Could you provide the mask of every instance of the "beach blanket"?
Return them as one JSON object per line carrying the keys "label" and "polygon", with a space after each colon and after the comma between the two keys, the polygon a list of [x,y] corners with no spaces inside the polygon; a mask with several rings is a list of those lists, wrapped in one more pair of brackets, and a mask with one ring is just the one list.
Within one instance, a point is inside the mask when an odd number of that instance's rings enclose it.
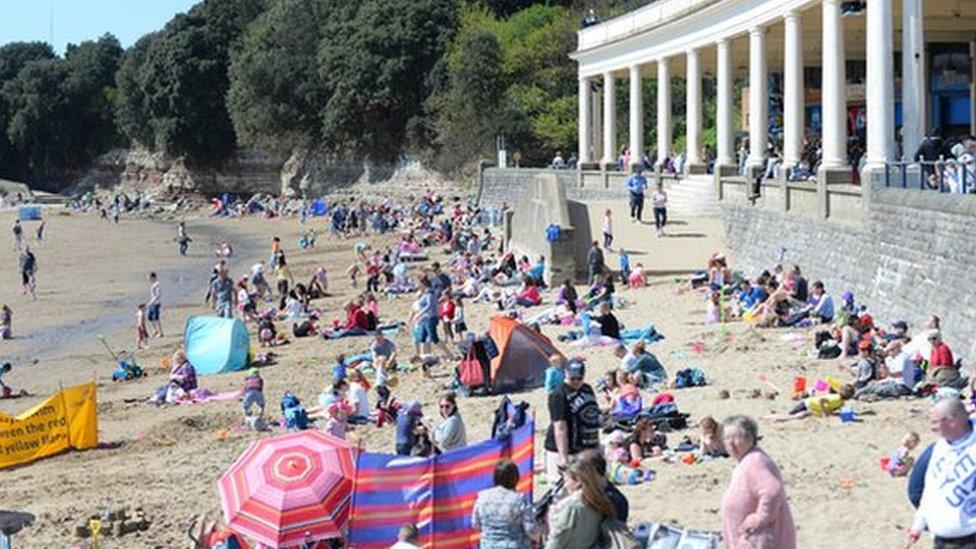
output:
{"label": "beach blanket", "polygon": [[219,393],[215,393],[206,389],[199,389],[192,392],[189,398],[176,402],[177,405],[189,405],[202,403],[238,399],[241,395],[241,390],[235,390]]}

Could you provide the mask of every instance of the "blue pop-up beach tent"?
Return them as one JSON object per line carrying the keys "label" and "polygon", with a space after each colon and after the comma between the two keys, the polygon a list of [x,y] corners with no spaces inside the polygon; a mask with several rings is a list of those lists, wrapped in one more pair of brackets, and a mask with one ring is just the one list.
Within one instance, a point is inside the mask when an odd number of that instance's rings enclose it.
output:
{"label": "blue pop-up beach tent", "polygon": [[187,321],[184,332],[184,343],[187,357],[199,375],[215,374],[242,370],[248,362],[249,336],[245,325],[241,320],[204,316],[192,316]]}

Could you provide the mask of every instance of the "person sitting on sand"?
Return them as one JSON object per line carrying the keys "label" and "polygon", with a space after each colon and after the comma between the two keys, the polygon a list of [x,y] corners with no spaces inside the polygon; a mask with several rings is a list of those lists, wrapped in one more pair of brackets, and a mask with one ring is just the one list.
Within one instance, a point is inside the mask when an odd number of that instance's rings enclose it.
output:
{"label": "person sitting on sand", "polygon": [[855,398],[862,400],[875,400],[881,398],[896,398],[912,394],[914,386],[922,376],[921,370],[912,357],[905,353],[901,341],[896,340],[889,343],[884,349],[886,357],[884,365],[880,370],[886,372],[885,376],[862,387],[856,392]]}
{"label": "person sitting on sand", "polygon": [[627,443],[627,436],[621,431],[613,431],[605,440],[605,458],[607,462],[607,476],[609,481],[619,485],[634,485],[649,481],[654,478],[654,471],[641,469],[639,459],[633,459]]}
{"label": "person sitting on sand", "polygon": [[667,376],[665,369],[655,355],[646,349],[646,341],[638,340],[629,351],[624,344],[617,345],[614,350],[615,356],[621,359],[621,368],[632,374],[636,374],[636,383],[638,387],[647,387],[666,380]]}
{"label": "person sitting on sand", "polygon": [[729,456],[725,448],[718,422],[710,416],[705,416],[699,423],[699,447],[698,454],[700,458],[724,458]]}
{"label": "person sitting on sand", "polygon": [[587,295],[587,306],[592,307],[598,304],[608,304],[612,307],[615,290],[611,275],[598,274],[594,276],[594,281]]}
{"label": "person sitting on sand", "polygon": [[600,335],[619,340],[621,327],[619,322],[611,310],[609,302],[601,302],[599,308],[599,315],[592,320],[599,325]]}
{"label": "person sitting on sand", "polygon": [[556,305],[564,305],[574,316],[578,311],[577,303],[578,295],[575,288],[570,279],[565,279],[557,292]]}
{"label": "person sitting on sand", "polygon": [[831,415],[842,407],[846,401],[852,398],[856,392],[853,384],[842,384],[836,393],[832,391],[828,393],[814,395],[799,401],[786,415],[778,414],[772,414],[763,418],[775,421],[785,421],[801,419],[814,415],[824,417]]}
{"label": "person sitting on sand", "polygon": [[956,387],[960,381],[960,376],[959,369],[955,363],[952,352],[948,346],[943,340],[939,330],[935,330],[928,335],[928,341],[932,348],[929,360],[929,374],[932,381],[940,386]]}
{"label": "person sitting on sand", "polygon": [[877,365],[873,356],[873,347],[870,341],[861,341],[858,345],[858,359],[856,363],[851,366],[851,372],[854,378],[854,385],[855,389],[862,389],[875,380],[877,376]]}
{"label": "person sitting on sand", "polygon": [[635,422],[633,431],[627,440],[632,461],[638,463],[644,459],[660,456],[668,447],[665,434],[657,430],[655,423],[646,418],[640,418]]}
{"label": "person sitting on sand", "polygon": [[627,276],[626,282],[631,289],[636,289],[646,287],[648,283],[643,264],[641,263],[637,263],[634,269],[630,270]]}
{"label": "person sitting on sand", "polygon": [[311,299],[325,297],[328,295],[328,277],[326,269],[320,266],[315,271],[308,284],[308,289]]}
{"label": "person sitting on sand", "polygon": [[886,471],[893,477],[897,477],[906,476],[914,464],[915,459],[911,456],[911,452],[918,446],[920,439],[919,434],[913,431],[904,436],[899,447],[890,457],[885,467]]}
{"label": "person sitting on sand", "polygon": [[262,263],[255,263],[251,268],[250,281],[256,293],[256,298],[261,298],[272,295],[271,289],[266,280],[264,274],[264,267]]}

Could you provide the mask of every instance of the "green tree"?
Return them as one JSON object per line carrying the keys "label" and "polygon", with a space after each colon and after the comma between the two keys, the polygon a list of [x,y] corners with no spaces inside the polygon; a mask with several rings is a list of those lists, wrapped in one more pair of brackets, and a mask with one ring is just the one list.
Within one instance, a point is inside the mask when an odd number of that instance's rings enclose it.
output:
{"label": "green tree", "polygon": [[2,99],[9,118],[6,125],[6,133],[11,143],[26,160],[30,170],[35,176],[53,174],[63,169],[80,167],[118,141],[114,129],[111,106],[114,76],[122,51],[117,40],[109,34],[98,40],[68,47],[65,58],[44,59],[27,62],[3,88]]}
{"label": "green tree", "polygon": [[[49,44],[38,42],[13,42],[0,47],[0,91],[2,91],[3,83],[12,81],[28,62],[44,59],[53,59],[55,55]],[[9,123],[9,112],[1,93],[0,96],[0,177],[20,180],[28,178],[29,172],[27,160],[21,152],[16,150],[8,138],[6,129]]]}
{"label": "green tree", "polygon": [[429,75],[446,49],[457,25],[457,12],[453,0],[417,0],[410,2],[399,0],[363,0],[354,17],[331,17],[324,27],[318,54],[318,73],[329,99],[320,111],[323,144],[327,150],[388,161],[401,152],[409,127],[424,124],[419,119],[425,117],[424,103],[430,94],[432,84]]}
{"label": "green tree", "polygon": [[478,156],[490,156],[494,139],[502,122],[502,103],[505,86],[501,68],[501,54],[499,45],[494,35],[483,30],[472,29],[460,36],[447,58],[448,83],[444,91],[431,97],[430,106],[435,116],[436,147],[438,167],[445,171],[454,171]]}
{"label": "green tree", "polygon": [[174,156],[185,156],[193,162],[216,163],[226,158],[236,148],[236,139],[227,108],[229,50],[250,22],[264,11],[265,0],[204,0],[185,14],[177,15],[158,33],[145,37],[126,53],[117,76],[119,90],[117,112],[120,129],[130,139],[153,150],[160,150]]}
{"label": "green tree", "polygon": [[319,77],[317,67],[317,53],[323,29],[330,18],[349,16],[353,11],[351,3],[340,0],[282,0],[275,3],[249,26],[239,45],[231,54],[228,109],[239,140],[243,145],[254,146],[267,150],[287,150],[301,146],[312,146],[322,141],[319,113],[328,99],[326,87]]}

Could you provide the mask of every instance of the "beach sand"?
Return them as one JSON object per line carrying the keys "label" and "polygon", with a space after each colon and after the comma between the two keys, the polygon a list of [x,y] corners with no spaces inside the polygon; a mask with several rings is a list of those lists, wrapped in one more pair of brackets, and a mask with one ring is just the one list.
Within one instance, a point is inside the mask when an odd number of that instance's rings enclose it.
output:
{"label": "beach sand", "polygon": [[[241,414],[236,400],[158,409],[141,401],[166,380],[158,369],[160,358],[176,349],[183,321],[189,314],[206,314],[202,296],[212,247],[194,241],[194,259],[180,260],[171,241],[176,226],[127,219],[117,228],[88,215],[50,216],[50,237],[37,254],[41,268],[38,303],[28,303],[19,294],[19,277],[9,265],[1,270],[0,298],[15,307],[15,333],[34,337],[0,343],[5,356],[26,356],[34,340],[52,343],[36,366],[18,363],[6,382],[43,395],[96,374],[99,384],[100,441],[122,441],[119,448],[68,453],[0,473],[0,507],[35,512],[40,520],[15,538],[18,547],[54,547],[72,544],[75,525],[107,508],[143,506],[153,521],[149,531],[103,542],[103,547],[185,547],[187,525],[197,513],[221,514],[215,480],[259,433],[233,433],[222,439],[217,433],[240,423]],[[684,290],[689,273],[703,266],[709,253],[724,249],[718,220],[675,219],[666,238],[654,238],[653,225],[629,223],[625,204],[613,204],[617,245],[623,245],[653,276],[650,288],[620,293],[630,304],[617,313],[631,327],[653,322],[667,338],[651,347],[671,374],[683,367],[702,367],[709,379],[709,386],[675,391],[678,406],[694,424],[708,414],[720,420],[734,412],[758,416],[791,408],[789,397],[749,399],[752,390],[769,388],[756,379],[762,373],[785,392],[790,390],[794,376],[845,375],[836,361],[817,361],[781,337],[787,330],[755,330],[743,325],[704,326],[705,304],[700,294]],[[894,451],[905,432],[916,429],[928,443],[927,402],[854,403],[861,421],[843,425],[837,417],[776,424],[761,422],[762,445],[782,469],[801,547],[900,547],[913,512],[905,496],[905,479],[890,479],[877,462]],[[630,500],[632,525],[644,520],[674,522],[693,529],[720,530],[720,501],[734,464],[730,459],[695,465],[652,463],[658,478],[646,485],[622,488]],[[323,220],[314,221],[321,235],[315,251],[297,250],[298,220],[193,219],[190,231],[231,233],[238,252],[247,257],[265,257],[271,234],[281,235],[295,279],[306,280],[317,265],[327,266],[335,296],[314,302],[330,318],[341,317],[341,304],[353,294],[345,276],[355,240],[328,241]],[[67,348],[57,343],[63,333],[84,322],[105,322],[105,335],[118,346],[132,347],[132,300],[144,295],[147,270],[181,272],[163,281],[166,338],[138,356],[152,376],[119,385],[106,380],[114,364],[91,335]],[[348,338],[336,341],[291,338],[292,343],[273,349],[282,356],[276,365],[262,369],[269,411],[275,411],[283,391],[294,391],[307,406],[314,406],[317,393],[330,382],[325,370],[338,352],[364,352],[369,338]],[[414,372],[399,374],[398,400],[421,399],[429,422],[449,365],[441,365],[433,382]],[[470,442],[487,437],[498,397],[460,399]],[[618,363],[609,347],[583,349],[559,343],[566,352],[587,357],[589,383]],[[371,451],[393,451],[393,429],[365,426],[350,434]],[[542,389],[514,396],[531,403],[537,418],[537,454],[548,421]],[[201,386],[217,392],[239,388],[243,373],[201,377]],[[394,320],[406,317],[410,299],[380,301],[381,317]],[[468,305],[469,327],[484,330],[494,307]],[[0,402],[0,410],[14,413],[40,401],[40,397]],[[179,282],[193,287],[176,303],[166,300]],[[401,356],[411,354],[407,332],[395,336]],[[695,428],[668,434],[669,442],[676,445],[684,434],[698,436]],[[547,326],[543,330],[554,339],[567,328]],[[232,264],[232,274],[239,275],[248,261]],[[602,213],[608,204],[593,203],[590,211]],[[610,252],[606,262],[616,267],[618,257]],[[702,353],[694,352],[691,343],[701,341]],[[721,389],[731,392],[730,399],[719,399]],[[810,339],[810,331],[790,330]]]}

